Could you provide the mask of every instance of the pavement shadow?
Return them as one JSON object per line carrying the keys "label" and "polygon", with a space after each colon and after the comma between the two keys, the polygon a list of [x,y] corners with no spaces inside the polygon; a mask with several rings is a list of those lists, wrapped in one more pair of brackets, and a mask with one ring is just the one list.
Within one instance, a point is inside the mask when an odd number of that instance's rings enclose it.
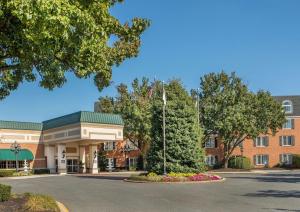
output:
{"label": "pavement shadow", "polygon": [[244,196],[253,197],[270,197],[287,198],[300,198],[300,191],[298,190],[280,191],[282,190],[262,190],[255,193],[249,193],[244,195]]}
{"label": "pavement shadow", "polygon": [[76,175],[75,177],[86,179],[95,179],[110,180],[122,181],[127,178],[129,177],[119,176],[107,176],[91,175]]}
{"label": "pavement shadow", "polygon": [[264,210],[268,210],[269,211],[270,210],[275,211],[290,212],[300,212],[300,210],[287,209],[279,208],[263,208]]}
{"label": "pavement shadow", "polygon": [[280,176],[276,175],[272,176],[267,175],[269,176],[230,176],[225,178],[230,179],[240,179],[255,180],[261,182],[279,183],[300,183],[300,176],[292,176],[290,175]]}

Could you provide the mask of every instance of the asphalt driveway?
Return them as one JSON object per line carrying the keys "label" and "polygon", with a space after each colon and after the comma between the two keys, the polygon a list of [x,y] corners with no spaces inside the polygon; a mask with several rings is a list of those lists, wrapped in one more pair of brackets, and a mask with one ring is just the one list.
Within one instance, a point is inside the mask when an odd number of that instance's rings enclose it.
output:
{"label": "asphalt driveway", "polygon": [[13,192],[32,192],[48,194],[53,196],[58,200],[64,203],[72,212],[106,211],[111,212],[120,211],[124,212],[147,211],[151,212],[160,211],[206,211],[210,212],[229,211],[240,211],[244,212],[249,211],[300,211],[300,171],[285,172],[264,174],[223,174],[227,179],[224,183],[206,184],[138,184],[123,182],[124,176],[60,176],[18,180],[6,179],[0,179],[0,183],[5,183],[13,186]]}

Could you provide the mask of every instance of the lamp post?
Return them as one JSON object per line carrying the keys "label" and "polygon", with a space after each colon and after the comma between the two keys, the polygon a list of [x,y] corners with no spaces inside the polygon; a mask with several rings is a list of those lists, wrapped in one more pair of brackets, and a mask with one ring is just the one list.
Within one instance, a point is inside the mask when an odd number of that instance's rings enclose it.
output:
{"label": "lamp post", "polygon": [[19,143],[18,145],[16,141],[11,145],[10,150],[15,154],[16,166],[16,170],[18,173],[18,155],[21,150],[21,147]]}

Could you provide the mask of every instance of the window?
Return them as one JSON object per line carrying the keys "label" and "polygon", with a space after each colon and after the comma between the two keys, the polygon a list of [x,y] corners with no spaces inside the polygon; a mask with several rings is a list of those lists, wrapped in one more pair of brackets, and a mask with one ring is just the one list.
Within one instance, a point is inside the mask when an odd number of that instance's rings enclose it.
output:
{"label": "window", "polygon": [[254,164],[257,165],[268,165],[269,161],[269,156],[267,155],[255,155],[254,158]]}
{"label": "window", "polygon": [[126,149],[130,151],[134,150],[138,150],[137,144],[136,146],[133,142],[129,141],[126,141],[125,148]]}
{"label": "window", "polygon": [[215,147],[216,143],[216,138],[215,137],[211,137],[208,139],[209,140],[205,142],[205,148],[215,148],[216,146]]}
{"label": "window", "polygon": [[107,158],[107,165],[108,163],[107,168],[110,168],[108,169],[113,168],[115,167],[115,162],[114,158]]}
{"label": "window", "polygon": [[129,158],[129,167],[137,167],[137,158]]}
{"label": "window", "polygon": [[0,161],[0,169],[6,169],[6,161]]}
{"label": "window", "polygon": [[285,124],[283,125],[283,129],[294,129],[294,119],[288,118]]}
{"label": "window", "polygon": [[104,150],[107,151],[115,150],[115,142],[105,142],[104,145]]}
{"label": "window", "polygon": [[283,108],[285,112],[285,113],[290,114],[288,113],[293,113],[293,109],[292,102],[288,100],[285,100],[282,104]]}
{"label": "window", "polygon": [[257,137],[255,141],[255,146],[258,147],[267,147],[269,144],[269,140],[268,136],[260,136],[262,137]]}
{"label": "window", "polygon": [[280,136],[280,140],[279,143],[280,141],[280,146],[294,146],[295,140],[294,136]]}
{"label": "window", "polygon": [[12,169],[16,168],[16,161],[7,161],[8,163],[7,162],[7,167],[8,169]]}
{"label": "window", "polygon": [[280,162],[281,164],[290,165],[292,164],[292,159],[293,161],[292,156],[292,154],[281,154],[280,157]]}
{"label": "window", "polygon": [[216,157],[212,155],[209,155],[205,157],[205,161],[206,165],[210,166],[214,166],[216,163]]}

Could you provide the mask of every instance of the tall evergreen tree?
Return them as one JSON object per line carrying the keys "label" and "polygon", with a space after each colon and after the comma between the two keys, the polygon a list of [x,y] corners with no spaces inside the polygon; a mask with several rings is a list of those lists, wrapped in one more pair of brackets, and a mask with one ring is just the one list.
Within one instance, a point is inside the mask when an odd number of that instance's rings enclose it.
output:
{"label": "tall evergreen tree", "polygon": [[[166,114],[166,158],[167,172],[198,172],[203,171],[204,167],[203,159],[204,155],[203,151],[201,148],[201,130],[197,122],[197,111],[193,99],[183,87],[180,81],[176,80],[173,80],[165,86],[167,99]],[[156,83],[156,86],[153,98],[152,115],[152,139],[150,149],[147,156],[147,167],[149,171],[153,171],[157,173],[163,173],[163,128],[162,116],[163,112],[162,89],[161,84]]]}

